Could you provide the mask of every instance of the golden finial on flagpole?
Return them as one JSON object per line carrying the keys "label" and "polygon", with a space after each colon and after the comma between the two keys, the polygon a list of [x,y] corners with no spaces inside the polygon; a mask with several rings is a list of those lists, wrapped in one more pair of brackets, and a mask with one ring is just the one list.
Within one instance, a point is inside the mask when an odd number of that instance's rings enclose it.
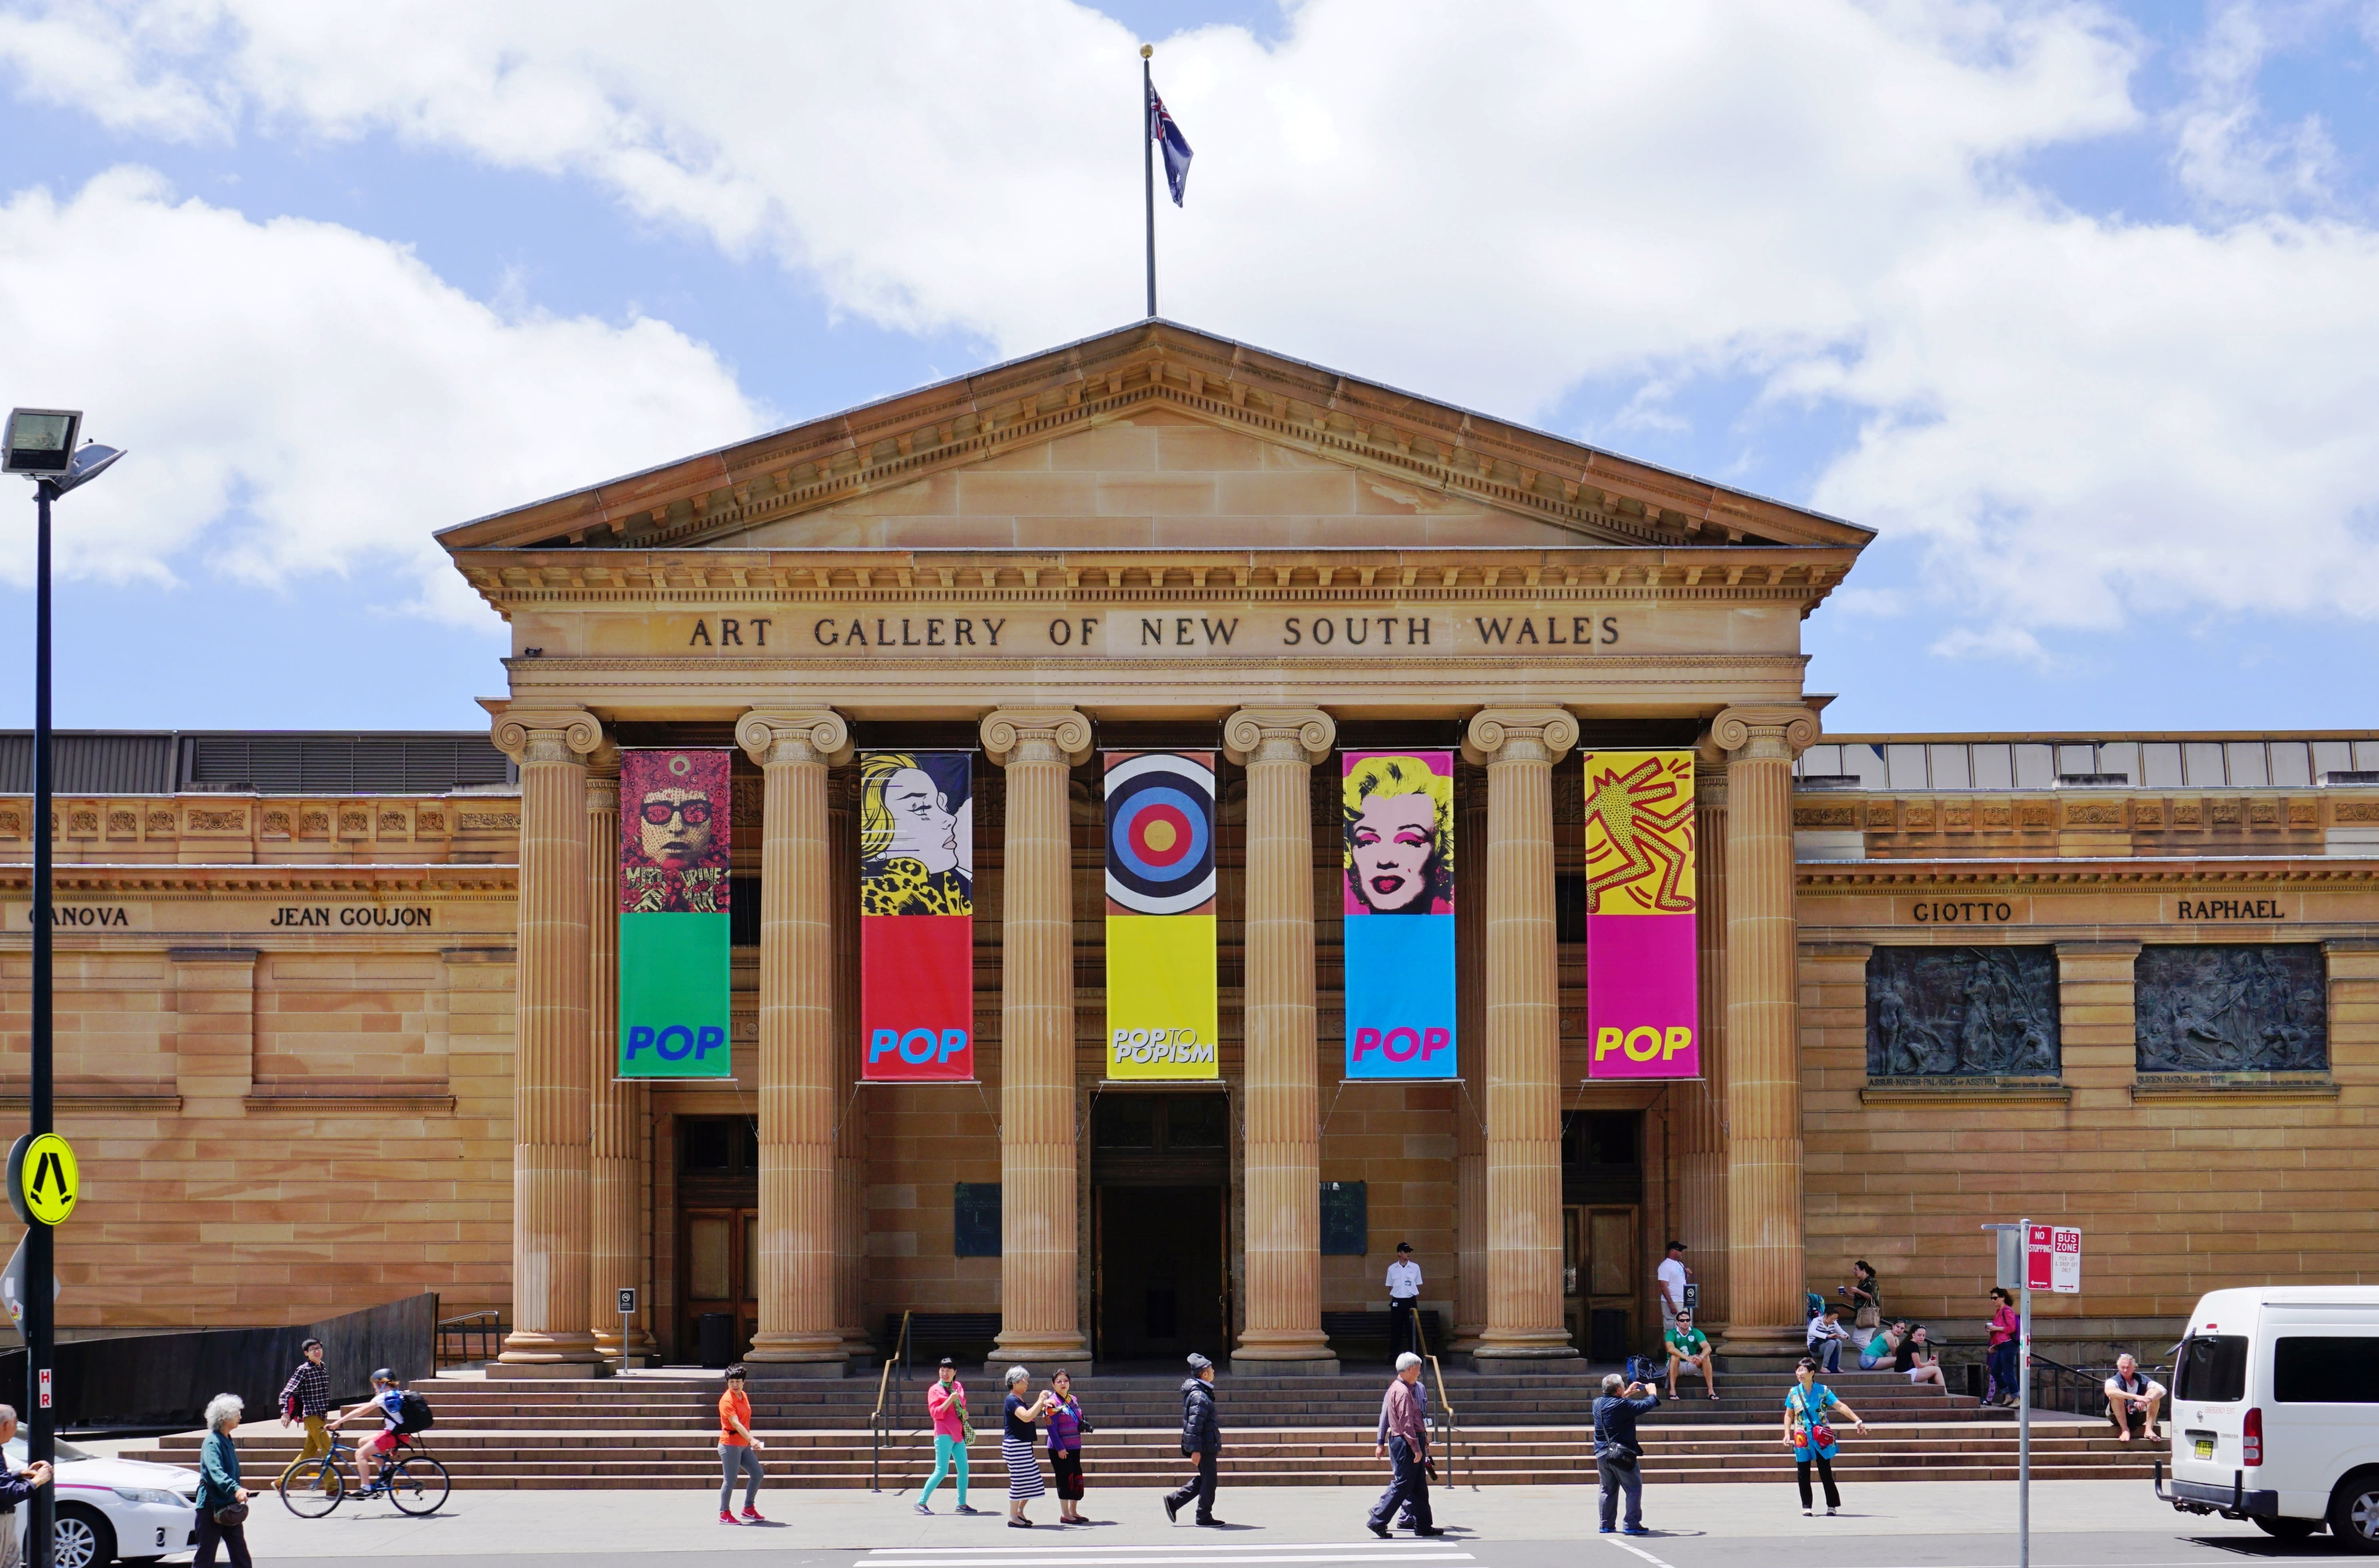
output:
{"label": "golden finial on flagpole", "polygon": [[1152,57],[1153,51],[1151,44],[1143,43],[1141,47],[1140,53],[1143,60]]}

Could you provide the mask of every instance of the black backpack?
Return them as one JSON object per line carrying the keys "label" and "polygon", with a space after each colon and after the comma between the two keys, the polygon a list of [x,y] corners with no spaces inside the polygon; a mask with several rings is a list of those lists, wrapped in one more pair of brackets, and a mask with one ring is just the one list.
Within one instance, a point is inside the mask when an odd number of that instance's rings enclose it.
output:
{"label": "black backpack", "polygon": [[401,1435],[411,1435],[434,1427],[434,1417],[427,1399],[417,1393],[408,1390],[401,1394],[401,1417],[394,1429]]}

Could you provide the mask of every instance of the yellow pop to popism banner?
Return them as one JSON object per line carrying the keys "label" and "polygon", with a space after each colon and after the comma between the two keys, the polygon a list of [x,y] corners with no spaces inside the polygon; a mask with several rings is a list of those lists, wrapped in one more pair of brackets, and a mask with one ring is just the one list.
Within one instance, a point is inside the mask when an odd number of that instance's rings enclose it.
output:
{"label": "yellow pop to popism banner", "polygon": [[1119,1080],[1212,1080],[1219,1077],[1214,826],[1214,787],[1212,753],[1106,753],[1106,1006],[1105,1077]]}

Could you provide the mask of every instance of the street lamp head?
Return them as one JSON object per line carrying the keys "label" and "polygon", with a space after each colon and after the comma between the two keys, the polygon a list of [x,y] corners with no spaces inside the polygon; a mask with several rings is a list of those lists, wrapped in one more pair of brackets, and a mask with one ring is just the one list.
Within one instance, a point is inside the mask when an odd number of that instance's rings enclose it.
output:
{"label": "street lamp head", "polygon": [[47,481],[55,492],[62,494],[93,479],[125,455],[125,451],[94,442],[86,443],[76,451],[66,473]]}
{"label": "street lamp head", "polygon": [[76,441],[82,416],[81,411],[17,408],[9,416],[5,440],[5,463],[0,471],[53,479],[67,473],[76,454]]}

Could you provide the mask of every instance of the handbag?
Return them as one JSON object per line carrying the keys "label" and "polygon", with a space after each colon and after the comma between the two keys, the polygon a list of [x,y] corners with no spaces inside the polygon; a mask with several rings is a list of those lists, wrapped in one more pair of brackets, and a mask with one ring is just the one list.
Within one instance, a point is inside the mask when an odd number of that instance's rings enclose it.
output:
{"label": "handbag", "polygon": [[1855,1323],[1857,1327],[1871,1330],[1879,1327],[1879,1308],[1871,1304],[1859,1307],[1855,1316]]}
{"label": "handbag", "polygon": [[242,1502],[235,1502],[222,1508],[215,1510],[212,1515],[214,1522],[222,1528],[234,1528],[243,1526],[249,1514],[249,1504]]}

